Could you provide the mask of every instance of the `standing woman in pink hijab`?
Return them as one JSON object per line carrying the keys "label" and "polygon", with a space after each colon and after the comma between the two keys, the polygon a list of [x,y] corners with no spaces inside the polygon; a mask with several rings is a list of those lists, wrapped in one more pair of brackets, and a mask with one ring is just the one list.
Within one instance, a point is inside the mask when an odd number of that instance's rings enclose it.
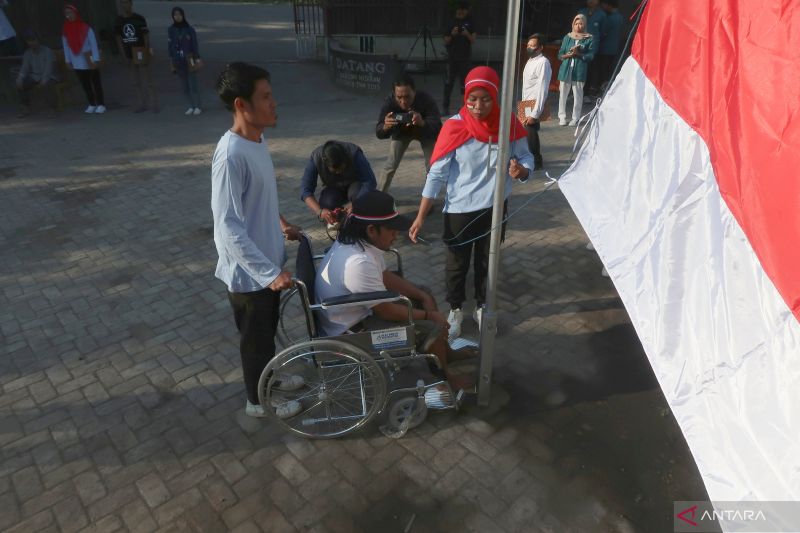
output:
{"label": "standing woman in pink hijab", "polygon": [[66,66],[74,69],[86,95],[89,104],[84,113],[102,113],[106,111],[102,86],[98,66],[101,59],[99,50],[94,32],[90,26],[81,20],[78,10],[73,4],[66,4],[64,9],[65,21],[63,28],[62,42]]}

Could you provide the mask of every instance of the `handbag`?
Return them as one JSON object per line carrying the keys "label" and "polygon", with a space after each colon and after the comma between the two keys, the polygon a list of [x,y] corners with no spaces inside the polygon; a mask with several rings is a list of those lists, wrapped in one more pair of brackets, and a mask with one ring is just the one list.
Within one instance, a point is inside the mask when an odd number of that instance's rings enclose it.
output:
{"label": "handbag", "polygon": [[[523,125],[529,117],[533,117],[537,104],[537,100],[534,99],[530,100],[521,100],[517,105],[517,118]],[[545,121],[550,119],[550,110],[545,101],[545,105],[540,116],[537,120],[538,122]]]}
{"label": "handbag", "polygon": [[187,55],[186,61],[187,67],[189,71],[194,72],[198,71],[202,66],[202,62],[200,58],[195,56],[194,54]]}

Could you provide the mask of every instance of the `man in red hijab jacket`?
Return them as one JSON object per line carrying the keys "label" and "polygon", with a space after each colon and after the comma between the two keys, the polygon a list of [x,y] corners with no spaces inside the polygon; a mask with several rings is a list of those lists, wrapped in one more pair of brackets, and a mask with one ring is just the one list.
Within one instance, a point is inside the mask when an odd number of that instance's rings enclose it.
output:
{"label": "man in red hijab jacket", "polygon": [[[474,249],[474,277],[476,306],[473,317],[479,328],[486,287],[496,162],[500,115],[498,96],[500,82],[497,74],[492,68],[481,66],[471,70],[465,80],[464,105],[457,114],[445,122],[437,140],[431,159],[431,166],[423,191],[418,214],[409,232],[412,241],[416,242],[427,215],[441,189],[445,186],[444,217],[444,241],[447,246],[445,282],[448,302],[451,308],[448,318],[450,339],[460,336],[463,317],[462,305],[466,298],[465,287],[472,254]],[[511,143],[505,194],[504,214],[511,189],[512,180],[526,181],[535,166],[527,145],[527,132],[512,113]]]}

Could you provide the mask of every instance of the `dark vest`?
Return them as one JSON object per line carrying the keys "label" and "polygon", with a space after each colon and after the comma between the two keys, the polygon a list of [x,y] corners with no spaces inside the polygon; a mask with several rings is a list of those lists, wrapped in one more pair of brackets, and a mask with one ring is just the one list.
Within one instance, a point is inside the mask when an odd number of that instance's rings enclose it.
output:
{"label": "dark vest", "polygon": [[358,146],[352,143],[341,141],[336,141],[336,143],[344,147],[348,154],[350,160],[348,166],[341,175],[330,173],[322,160],[322,151],[324,145],[317,148],[312,152],[311,157],[316,167],[318,173],[324,186],[328,187],[331,186],[342,188],[346,187],[359,180],[356,171],[354,163],[356,155],[362,151]]}

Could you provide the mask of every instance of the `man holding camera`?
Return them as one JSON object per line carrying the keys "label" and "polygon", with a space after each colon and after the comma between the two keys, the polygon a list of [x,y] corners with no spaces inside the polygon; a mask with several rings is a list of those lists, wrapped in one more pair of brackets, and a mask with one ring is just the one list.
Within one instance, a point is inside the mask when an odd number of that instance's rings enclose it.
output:
{"label": "man holding camera", "polygon": [[381,176],[381,190],[387,193],[394,175],[405,152],[412,141],[419,141],[423,152],[426,170],[430,167],[430,157],[441,126],[439,111],[433,98],[423,91],[416,91],[413,79],[406,73],[393,82],[393,94],[387,97],[380,111],[376,128],[376,136],[380,139],[391,138],[389,155]]}
{"label": "man holding camera", "polygon": [[471,68],[471,48],[476,39],[475,27],[470,12],[470,3],[466,1],[459,1],[457,7],[454,19],[444,29],[443,38],[447,52],[447,69],[444,89],[443,104],[443,114],[449,116],[450,112],[449,107],[451,93],[457,78],[459,82],[460,92],[464,94],[464,79]]}

